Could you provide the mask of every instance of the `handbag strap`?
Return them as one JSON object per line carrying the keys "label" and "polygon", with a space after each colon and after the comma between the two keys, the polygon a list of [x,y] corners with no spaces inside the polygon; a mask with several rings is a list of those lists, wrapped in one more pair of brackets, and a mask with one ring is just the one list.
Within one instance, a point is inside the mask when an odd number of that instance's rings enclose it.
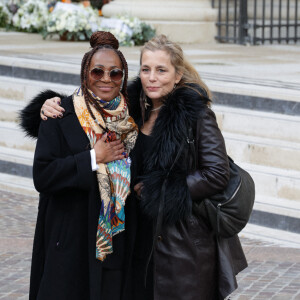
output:
{"label": "handbag strap", "polygon": [[189,156],[190,158],[189,163],[190,161],[189,167],[189,171],[195,170],[197,165],[197,157],[196,153],[195,140],[192,127],[189,127],[188,132],[187,143],[188,141],[189,147],[189,151],[191,151],[191,155]]}

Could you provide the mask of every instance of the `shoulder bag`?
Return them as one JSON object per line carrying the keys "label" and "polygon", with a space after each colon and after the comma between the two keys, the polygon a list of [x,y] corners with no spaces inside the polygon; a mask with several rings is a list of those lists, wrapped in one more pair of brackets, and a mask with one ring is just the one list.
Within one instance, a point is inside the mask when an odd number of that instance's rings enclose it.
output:
{"label": "shoulder bag", "polygon": [[[193,212],[196,216],[205,218],[209,220],[209,222],[217,236],[228,238],[232,237],[241,231],[246,225],[249,220],[254,205],[255,193],[255,184],[250,174],[240,167],[228,156],[230,171],[230,178],[226,188],[222,191],[208,198],[202,199],[200,194],[199,197],[199,201],[193,201]],[[193,160],[196,161],[195,144],[196,146],[193,136],[193,132],[190,127],[188,140],[192,154]],[[198,166],[197,161],[195,166]]]}

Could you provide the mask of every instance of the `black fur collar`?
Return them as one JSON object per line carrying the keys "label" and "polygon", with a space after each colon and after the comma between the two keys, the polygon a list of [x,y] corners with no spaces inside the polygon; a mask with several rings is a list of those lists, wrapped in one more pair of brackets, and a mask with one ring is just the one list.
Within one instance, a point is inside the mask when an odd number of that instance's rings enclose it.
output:
{"label": "black fur collar", "polygon": [[39,126],[41,121],[40,114],[40,110],[42,106],[46,100],[55,97],[59,97],[62,99],[66,97],[65,95],[57,93],[57,92],[49,90],[44,90],[46,91],[41,92],[32,99],[26,107],[19,112],[19,114],[20,126],[27,136],[34,138],[37,138],[39,129]]}
{"label": "black fur collar", "polygon": [[[143,178],[144,188],[143,188],[141,205],[144,213],[153,219],[157,216],[162,184],[175,158],[183,139],[185,141],[188,135],[188,130],[190,127],[194,128],[197,121],[207,106],[209,101],[204,90],[196,85],[190,85],[185,87],[179,87],[173,91],[165,101],[164,105],[161,109],[151,134],[153,139],[151,151],[148,151],[148,155],[145,159],[144,164],[144,169],[145,175]],[[186,181],[188,166],[186,151],[184,151],[176,165],[169,176],[166,192],[164,211],[164,219],[165,223],[175,223],[178,219],[183,219],[191,213],[192,205]],[[129,87],[130,108],[134,108],[139,107],[139,98],[141,87],[140,80],[136,79]],[[134,111],[132,114],[136,121],[141,118],[140,112]],[[188,148],[187,142],[185,147]]]}

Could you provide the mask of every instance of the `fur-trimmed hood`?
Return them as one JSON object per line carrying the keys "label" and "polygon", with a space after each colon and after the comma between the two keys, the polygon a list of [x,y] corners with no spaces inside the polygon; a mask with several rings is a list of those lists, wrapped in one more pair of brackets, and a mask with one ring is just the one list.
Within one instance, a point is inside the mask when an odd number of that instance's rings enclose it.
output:
{"label": "fur-trimmed hood", "polygon": [[[182,142],[187,140],[189,127],[195,128],[198,119],[204,112],[208,105],[209,101],[204,90],[196,85],[189,85],[184,87],[178,87],[165,99],[164,104],[159,113],[151,134],[152,140],[152,147],[145,159],[144,164],[144,175],[142,179],[144,186],[142,192],[142,196],[141,205],[144,213],[152,218],[157,217],[162,184],[174,160]],[[169,174],[165,197],[164,214],[164,223],[175,223],[177,220],[186,218],[192,212],[192,202],[186,181],[186,177],[188,173],[188,145],[186,142],[185,149],[177,163]],[[140,92],[142,87],[138,77],[130,85],[128,89],[129,94],[131,114],[135,119],[137,123],[140,123],[141,115],[140,110],[135,110],[139,105]]]}

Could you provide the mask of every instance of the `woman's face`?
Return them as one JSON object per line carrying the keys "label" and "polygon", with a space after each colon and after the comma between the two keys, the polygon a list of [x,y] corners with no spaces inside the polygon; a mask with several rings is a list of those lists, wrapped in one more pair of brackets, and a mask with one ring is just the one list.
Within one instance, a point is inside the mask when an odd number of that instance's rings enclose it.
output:
{"label": "woman's face", "polygon": [[153,51],[145,50],[142,56],[141,61],[141,65],[140,76],[144,92],[150,99],[155,100],[161,100],[165,96],[170,93],[173,89],[175,84],[179,82],[182,76],[176,72],[175,68],[171,62],[170,55],[166,51],[160,50]]}
{"label": "woman's face", "polygon": [[121,61],[119,57],[113,50],[107,49],[103,49],[96,52],[93,56],[91,60],[89,71],[93,70],[95,68],[100,68],[105,71],[104,75],[101,79],[97,81],[91,76],[91,72],[88,73],[88,88],[97,96],[101,99],[108,102],[112,100],[119,95],[120,90],[122,82],[122,80],[116,81],[112,81],[110,77],[110,71],[116,69],[123,70]]}

